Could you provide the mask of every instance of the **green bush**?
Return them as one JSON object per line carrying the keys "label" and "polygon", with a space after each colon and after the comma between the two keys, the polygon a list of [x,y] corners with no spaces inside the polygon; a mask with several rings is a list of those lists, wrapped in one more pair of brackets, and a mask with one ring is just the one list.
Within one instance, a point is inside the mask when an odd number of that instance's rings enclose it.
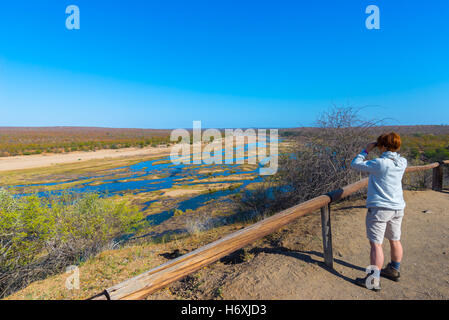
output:
{"label": "green bush", "polygon": [[0,189],[0,297],[7,295],[27,285],[31,282],[45,277],[61,270],[68,265],[80,262],[99,252],[112,243],[119,237],[133,231],[143,221],[143,216],[136,207],[131,207],[122,202],[101,198],[96,194],[85,194],[81,196],[76,196],[67,194],[56,198],[44,198],[33,195],[15,199],[7,190]]}
{"label": "green bush", "polygon": [[448,160],[449,158],[449,150],[447,149],[441,148],[437,148],[435,149],[429,149],[425,151],[424,150],[424,155],[427,159],[429,161],[439,161]]}

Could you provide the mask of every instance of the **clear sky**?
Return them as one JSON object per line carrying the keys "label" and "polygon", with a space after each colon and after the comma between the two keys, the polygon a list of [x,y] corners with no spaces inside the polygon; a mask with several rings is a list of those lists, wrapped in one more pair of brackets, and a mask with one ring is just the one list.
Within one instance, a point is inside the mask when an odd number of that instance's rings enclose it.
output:
{"label": "clear sky", "polygon": [[[23,1],[3,1],[0,5],[0,126],[89,126],[163,128],[192,127],[192,120],[201,120],[204,127],[287,127],[312,125],[318,113],[334,104],[366,106],[365,117],[390,118],[390,124],[449,124],[449,1],[353,0],[290,0],[146,0],[109,1],[91,0],[27,0]],[[380,9],[380,30],[368,30],[365,26],[365,7],[375,3]],[[66,7],[73,4],[80,8],[81,30],[66,30]]]}

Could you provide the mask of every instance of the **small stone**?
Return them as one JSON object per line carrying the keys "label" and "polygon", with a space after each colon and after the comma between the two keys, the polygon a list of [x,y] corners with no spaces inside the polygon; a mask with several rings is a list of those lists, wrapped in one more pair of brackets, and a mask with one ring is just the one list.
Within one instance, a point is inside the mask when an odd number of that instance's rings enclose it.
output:
{"label": "small stone", "polygon": [[432,211],[430,210],[424,210],[421,212],[426,213],[432,213]]}

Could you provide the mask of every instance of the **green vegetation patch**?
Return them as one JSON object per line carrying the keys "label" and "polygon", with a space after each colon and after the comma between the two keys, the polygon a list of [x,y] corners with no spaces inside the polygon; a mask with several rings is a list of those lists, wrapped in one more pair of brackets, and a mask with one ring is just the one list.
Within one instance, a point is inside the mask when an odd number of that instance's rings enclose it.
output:
{"label": "green vegetation patch", "polygon": [[50,274],[57,272],[68,265],[78,263],[99,252],[119,237],[132,231],[144,222],[142,213],[137,208],[122,202],[101,198],[96,194],[85,194],[81,196],[76,196],[67,194],[60,197],[50,198],[40,198],[34,195],[15,199],[7,190],[0,189],[0,297],[26,286],[29,282],[43,278]]}

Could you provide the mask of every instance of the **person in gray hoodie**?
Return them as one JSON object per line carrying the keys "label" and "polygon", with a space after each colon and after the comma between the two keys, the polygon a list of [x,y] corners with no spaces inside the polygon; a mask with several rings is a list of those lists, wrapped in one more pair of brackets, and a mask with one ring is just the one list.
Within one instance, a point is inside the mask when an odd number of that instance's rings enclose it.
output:
{"label": "person in gray hoodie", "polygon": [[[400,264],[403,254],[403,249],[400,241],[402,220],[404,213],[405,204],[402,187],[402,178],[407,166],[407,160],[397,153],[401,145],[401,138],[397,133],[391,132],[378,137],[377,142],[369,143],[364,150],[354,158],[351,164],[352,168],[369,174],[369,179],[366,205],[368,209],[366,220],[366,232],[371,246],[370,259],[372,274],[355,280],[356,284],[378,291],[380,290],[380,275],[394,281],[399,281],[400,275]],[[382,247],[384,236],[389,240],[391,249],[391,261],[383,270],[384,257]],[[366,161],[366,156],[376,147],[381,151],[381,156],[372,160]]]}

